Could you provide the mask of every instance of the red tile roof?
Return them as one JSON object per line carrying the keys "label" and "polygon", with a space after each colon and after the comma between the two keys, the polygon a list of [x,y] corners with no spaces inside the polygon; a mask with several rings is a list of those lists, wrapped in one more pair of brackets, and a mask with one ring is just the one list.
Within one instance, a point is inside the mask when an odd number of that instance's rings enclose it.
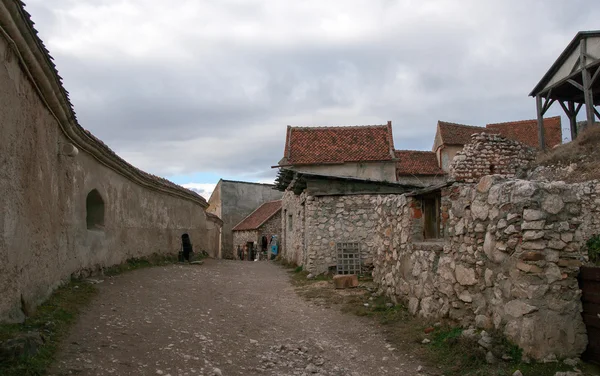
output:
{"label": "red tile roof", "polygon": [[428,151],[402,150],[396,150],[395,154],[398,159],[396,166],[398,176],[407,175],[443,175],[446,173],[439,167],[436,155],[434,152]]}
{"label": "red tile roof", "polygon": [[284,158],[279,162],[279,166],[292,165],[321,164],[335,164],[347,162],[380,161],[392,161],[394,157],[394,148],[391,121],[386,125],[353,126],[333,127],[294,127],[288,126],[284,154]]}
{"label": "red tile roof", "polygon": [[479,133],[485,130],[481,127],[447,122],[442,121],[438,121],[438,129],[440,133],[441,139],[441,143],[445,145],[463,145],[469,143],[471,140],[471,135],[475,133]]}
{"label": "red tile roof", "polygon": [[[513,140],[520,142],[531,147],[538,148],[538,132],[536,119],[518,121],[501,123],[487,124],[485,128],[481,127],[438,121],[438,131],[441,138],[435,141],[434,150],[441,145],[464,145],[471,142],[471,134],[485,132],[498,133],[507,138]],[[562,143],[561,117],[559,116],[544,119],[544,125],[546,140],[546,146],[550,148]]]}
{"label": "red tile roof", "polygon": [[276,214],[281,210],[282,204],[281,199],[276,201],[272,201],[265,203],[259,207],[253,212],[245,218],[233,228],[233,231],[240,231],[255,230],[262,226],[265,222]]}
{"label": "red tile roof", "polygon": [[[531,147],[535,148],[539,147],[538,134],[538,128],[537,119],[532,119],[530,120],[526,120],[511,122],[488,124],[486,125],[486,129],[498,133],[507,138],[518,141]],[[551,148],[562,143],[561,116],[555,116],[557,117],[545,118],[544,120],[545,138],[545,146]]]}

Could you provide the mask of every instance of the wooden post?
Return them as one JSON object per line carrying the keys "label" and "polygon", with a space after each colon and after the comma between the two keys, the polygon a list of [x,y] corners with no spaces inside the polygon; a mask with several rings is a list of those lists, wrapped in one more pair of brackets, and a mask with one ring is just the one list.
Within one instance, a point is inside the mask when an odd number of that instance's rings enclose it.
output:
{"label": "wooden post", "polygon": [[590,73],[587,66],[587,59],[588,61],[586,46],[586,39],[582,39],[580,42],[580,57],[582,65],[582,77],[584,100],[586,108],[586,116],[587,122],[583,128],[582,126],[582,130],[593,125],[595,116],[594,111],[593,99],[591,87],[591,78]]}
{"label": "wooden post", "polygon": [[538,126],[538,130],[539,146],[541,150],[545,150],[545,141],[543,113],[542,97],[539,93],[536,97],[537,116]]}
{"label": "wooden post", "polygon": [[569,118],[571,135],[571,140],[575,140],[577,137],[578,130],[577,129],[576,112],[575,105],[573,101],[569,101],[568,104],[569,113],[567,114]]}

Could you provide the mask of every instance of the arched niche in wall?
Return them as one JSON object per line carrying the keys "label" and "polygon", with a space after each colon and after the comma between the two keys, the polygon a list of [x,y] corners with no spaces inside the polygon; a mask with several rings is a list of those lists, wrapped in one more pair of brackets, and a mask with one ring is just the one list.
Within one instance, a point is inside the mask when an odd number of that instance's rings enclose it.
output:
{"label": "arched niche in wall", "polygon": [[88,193],[86,200],[86,222],[88,230],[103,230],[104,228],[105,205],[101,195],[96,189],[94,189]]}

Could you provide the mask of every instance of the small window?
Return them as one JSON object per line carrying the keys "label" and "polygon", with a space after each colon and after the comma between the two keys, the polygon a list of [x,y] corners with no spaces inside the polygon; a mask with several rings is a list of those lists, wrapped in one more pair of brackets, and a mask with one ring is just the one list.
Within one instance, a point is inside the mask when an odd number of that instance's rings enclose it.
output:
{"label": "small window", "polygon": [[95,188],[87,195],[86,204],[86,217],[87,229],[92,230],[104,230],[104,202],[99,192]]}
{"label": "small window", "polygon": [[293,215],[288,215],[288,231],[292,231],[293,227]]}
{"label": "small window", "polygon": [[489,171],[490,169],[490,174],[495,174],[496,168],[494,164],[490,164]]}
{"label": "small window", "polygon": [[424,239],[436,239],[440,237],[440,226],[441,196],[438,191],[437,193],[426,195],[422,197],[423,217],[423,235]]}

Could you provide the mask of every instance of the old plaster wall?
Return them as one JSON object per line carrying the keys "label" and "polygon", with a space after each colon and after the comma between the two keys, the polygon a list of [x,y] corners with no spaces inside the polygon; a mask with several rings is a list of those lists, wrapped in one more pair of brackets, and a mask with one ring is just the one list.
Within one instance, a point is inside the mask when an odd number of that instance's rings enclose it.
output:
{"label": "old plaster wall", "polygon": [[[224,180],[220,180],[219,200],[215,200],[215,207],[219,207],[221,212],[221,218],[223,222],[221,246],[223,258],[234,258],[233,228],[241,221],[261,205],[266,202],[277,200],[282,198],[282,192],[273,189],[274,185]],[[212,198],[211,196],[209,211],[213,207]]]}
{"label": "old plaster wall", "polygon": [[297,171],[332,176],[354,177],[358,178],[380,181],[396,181],[396,166],[394,161],[388,161],[386,162],[351,162],[340,164],[333,164],[298,166],[294,166],[293,169]]}
{"label": "old plaster wall", "polygon": [[472,182],[476,182],[482,177],[486,175],[495,174],[505,177],[515,177],[520,170],[524,170],[531,162],[535,160],[535,150],[517,141],[511,140],[497,134],[481,133],[472,135],[470,143],[464,146],[463,150],[457,153],[452,162],[450,168],[450,175],[457,181]]}
{"label": "old plaster wall", "polygon": [[[467,325],[500,330],[535,359],[578,356],[583,352],[587,342],[586,331],[581,316],[582,309],[577,278],[579,266],[586,258],[582,245],[587,235],[598,231],[597,221],[590,225],[582,224],[588,217],[598,213],[597,195],[600,191],[598,182],[568,185],[561,182],[551,183],[511,180],[499,181],[488,175],[477,185],[456,185],[444,190],[442,200],[444,242],[424,243],[411,241],[412,219],[410,199],[404,196],[381,197],[377,203],[376,251],[374,277],[384,292],[393,298],[407,301],[411,312],[424,317],[449,317]],[[595,202],[591,209],[584,206],[591,200]]]}
{"label": "old plaster wall", "polygon": [[463,145],[445,145],[439,149],[436,153],[438,156],[438,160],[440,164],[440,168],[445,172],[449,172],[451,164],[454,158],[459,152],[463,150]]}
{"label": "old plaster wall", "polygon": [[[34,88],[15,52],[4,37],[0,37],[0,209],[0,321],[21,321],[60,284],[72,275],[84,275],[93,270],[120,263],[131,257],[139,257],[156,253],[176,253],[180,247],[180,235],[189,233],[196,249],[209,249],[212,243],[206,228],[206,215],[200,202],[164,193],[144,187],[100,163],[97,158],[81,150],[75,157],[64,154],[62,147],[70,142],[60,128],[57,121]],[[92,189],[98,190],[105,203],[104,227],[89,231],[86,225],[86,197]],[[9,18],[2,12],[3,22]]]}

